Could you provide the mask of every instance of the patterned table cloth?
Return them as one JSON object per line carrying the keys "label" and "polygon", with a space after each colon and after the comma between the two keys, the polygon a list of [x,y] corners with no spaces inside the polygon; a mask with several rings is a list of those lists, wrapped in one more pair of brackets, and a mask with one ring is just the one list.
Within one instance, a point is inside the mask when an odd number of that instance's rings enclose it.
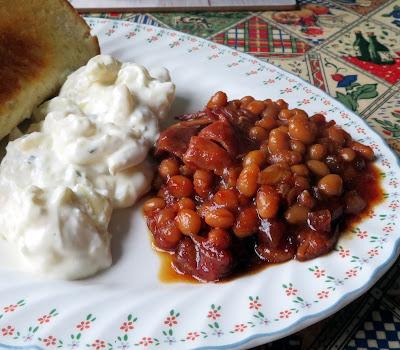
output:
{"label": "patterned table cloth", "polygon": [[[392,148],[400,153],[400,0],[343,0],[339,1],[319,0],[300,0],[300,10],[287,12],[223,12],[155,13],[148,14],[124,13],[92,14],[88,16],[118,19],[170,28],[196,35],[250,54],[276,65],[303,78],[336,98],[363,118],[385,138]],[[366,294],[330,318],[289,337],[256,349],[305,349],[309,350],[346,349],[400,349],[400,269],[398,261],[388,273]],[[400,182],[392,185],[400,187]]]}

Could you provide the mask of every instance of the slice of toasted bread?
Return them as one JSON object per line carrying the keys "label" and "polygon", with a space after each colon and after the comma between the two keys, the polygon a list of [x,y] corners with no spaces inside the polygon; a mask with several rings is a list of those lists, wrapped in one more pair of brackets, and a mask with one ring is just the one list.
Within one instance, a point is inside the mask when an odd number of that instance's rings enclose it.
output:
{"label": "slice of toasted bread", "polygon": [[0,139],[5,136],[24,119],[30,117],[33,108],[57,92],[69,73],[86,63],[93,56],[99,53],[99,48],[97,38],[90,35],[90,28],[66,0],[0,0]]}

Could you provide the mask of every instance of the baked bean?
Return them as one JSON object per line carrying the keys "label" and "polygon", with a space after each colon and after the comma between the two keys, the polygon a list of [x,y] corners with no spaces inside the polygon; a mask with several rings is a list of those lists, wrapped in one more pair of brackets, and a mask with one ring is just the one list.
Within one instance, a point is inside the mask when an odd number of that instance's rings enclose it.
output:
{"label": "baked bean", "polygon": [[350,141],[349,147],[355,151],[356,153],[360,155],[364,158],[370,161],[371,161],[375,158],[374,153],[371,147],[364,145],[356,141],[352,141],[351,143]]}
{"label": "baked bean", "polygon": [[259,166],[260,167],[264,164],[266,160],[266,153],[260,150],[253,150],[255,151],[251,151],[248,153],[246,155],[243,159],[243,165],[244,167],[253,163]]}
{"label": "baked bean", "polygon": [[277,128],[271,130],[269,135],[268,144],[269,151],[272,153],[283,150],[288,150],[289,148],[289,136],[281,130]]}
{"label": "baked bean", "polygon": [[326,146],[322,144],[314,144],[309,147],[308,152],[309,158],[315,160],[321,160],[326,156],[327,152]]}
{"label": "baked bean", "polygon": [[276,185],[276,190],[281,196],[282,197],[286,197],[288,193],[293,187],[292,183],[290,182],[281,182]]}
{"label": "baked bean", "polygon": [[286,226],[283,222],[278,219],[261,219],[260,224],[259,231],[257,236],[258,238],[258,242],[262,245],[264,245],[270,248],[278,248],[282,243],[286,230]]}
{"label": "baked bean", "polygon": [[185,176],[188,177],[192,176],[194,173],[196,169],[192,169],[194,168],[188,166],[184,164],[180,166],[179,169],[180,174]]}
{"label": "baked bean", "polygon": [[286,221],[290,223],[291,224],[296,224],[298,225],[305,224],[307,221],[309,210],[309,209],[305,207],[300,204],[294,204],[287,209],[284,215]]}
{"label": "baked bean", "polygon": [[328,134],[327,135],[329,139],[330,139],[339,145],[341,145],[341,146],[345,144],[347,139],[349,135],[342,129],[341,128],[336,126],[331,126],[327,131]]}
{"label": "baked bean", "polygon": [[257,184],[258,176],[260,171],[259,167],[255,164],[253,163],[243,168],[238,178],[236,186],[239,192],[249,197],[253,196],[257,190]]}
{"label": "baked bean", "polygon": [[291,188],[287,193],[285,197],[288,205],[292,205],[295,201],[296,202],[298,196],[301,190],[299,188],[295,187],[293,188]]}
{"label": "baked bean", "polygon": [[293,108],[295,109],[292,109],[293,114],[292,118],[296,118],[304,121],[308,121],[308,114],[303,110],[297,108]]}
{"label": "baked bean", "polygon": [[235,111],[239,109],[240,107],[240,100],[232,100],[228,102],[228,106],[230,109]]}
{"label": "baked bean", "polygon": [[260,217],[264,219],[269,219],[275,217],[279,209],[280,197],[277,191],[272,187],[268,185],[263,185],[258,189],[256,197],[256,203],[257,211]]}
{"label": "baked bean", "polygon": [[311,209],[315,206],[316,202],[314,198],[308,190],[305,190],[301,192],[297,199],[298,203],[307,208]]}
{"label": "baked bean", "polygon": [[264,102],[263,101],[255,100],[245,106],[244,108],[255,115],[258,115],[264,110],[265,106]]}
{"label": "baked bean", "polygon": [[159,227],[161,227],[165,225],[170,221],[175,219],[176,213],[175,209],[171,207],[165,207],[165,208],[160,210],[157,214],[156,220],[158,228]]}
{"label": "baked bean", "polygon": [[343,160],[347,162],[351,162],[355,159],[356,155],[355,151],[353,149],[349,148],[342,148],[341,150],[340,148],[339,154]]}
{"label": "baked bean", "polygon": [[310,120],[311,121],[317,124],[322,124],[326,123],[326,119],[324,115],[322,114],[315,114],[309,118]]}
{"label": "baked bean", "polygon": [[148,199],[144,204],[143,209],[146,214],[147,214],[157,209],[163,209],[166,205],[166,203],[164,199],[159,197],[155,197]]}
{"label": "baked bean", "polygon": [[214,177],[213,173],[210,171],[201,169],[197,169],[194,174],[193,177],[193,181],[194,189],[197,194],[202,197],[204,197],[208,196],[212,189]]}
{"label": "baked bean", "polygon": [[277,163],[285,162],[290,165],[292,165],[297,164],[302,162],[302,158],[301,154],[295,151],[287,150],[279,150],[269,155],[268,160],[269,162],[274,164]]}
{"label": "baked bean", "polygon": [[274,164],[269,166],[260,172],[258,178],[258,184],[274,185],[282,181],[284,181],[290,178],[291,177],[291,173],[288,167],[281,163],[277,163],[279,164]]}
{"label": "baked bean", "polygon": [[252,96],[246,96],[240,99],[241,105],[240,103],[240,108],[244,108],[251,102],[255,100]]}
{"label": "baked bean", "polygon": [[320,179],[318,183],[318,189],[323,193],[328,196],[339,196],[342,194],[343,188],[343,181],[341,177],[339,175],[335,174],[328,174]]}
{"label": "baked bean", "polygon": [[294,140],[290,140],[290,148],[294,151],[298,152],[303,155],[306,153],[306,146],[300,141]]}
{"label": "baked bean", "polygon": [[184,197],[180,199],[179,198],[178,204],[178,208],[179,210],[184,209],[190,209],[195,210],[196,207],[194,201],[190,198]]}
{"label": "baked bean", "polygon": [[315,137],[315,133],[311,126],[311,124],[307,119],[306,121],[299,118],[293,118],[291,119],[290,119],[288,124],[289,128],[289,135],[292,139],[300,141],[307,145],[312,143],[314,141]]}
{"label": "baked bean", "polygon": [[262,117],[265,118],[273,118],[275,119],[277,117],[280,110],[280,108],[275,104],[270,104],[272,105],[267,105],[262,113]]}
{"label": "baked bean", "polygon": [[253,126],[255,127],[251,127],[249,131],[249,138],[259,143],[261,143],[268,138],[268,132],[263,128],[259,126]]}
{"label": "baked bean", "polygon": [[172,195],[177,198],[187,197],[191,195],[193,190],[193,185],[190,179],[182,175],[175,175],[170,178],[167,183],[168,189],[171,194]]}
{"label": "baked bean", "polygon": [[158,247],[165,250],[174,250],[182,238],[182,234],[176,224],[173,220],[159,227],[155,236],[155,241]]}
{"label": "baked bean", "polygon": [[309,176],[309,169],[303,164],[294,164],[296,165],[292,165],[290,168],[293,173],[300,176]]}
{"label": "baked bean", "polygon": [[277,99],[279,100],[275,101],[275,104],[281,109],[287,109],[288,107],[288,103],[282,99]]}
{"label": "baked bean", "polygon": [[227,188],[231,188],[236,187],[237,180],[239,176],[241,171],[241,167],[233,167],[235,168],[230,168],[224,171],[223,177],[225,185]]}
{"label": "baked bean", "polygon": [[295,176],[294,179],[294,186],[300,190],[305,190],[310,188],[310,186],[309,182],[307,178],[302,176]]}
{"label": "baked bean", "polygon": [[231,238],[228,232],[220,228],[215,228],[210,230],[208,234],[207,241],[210,245],[220,250],[224,250],[229,248],[231,244]]}
{"label": "baked bean", "polygon": [[180,173],[179,169],[179,165],[178,161],[174,158],[168,158],[161,161],[158,170],[159,173],[162,177],[167,179]]}
{"label": "baked bean", "polygon": [[283,132],[283,133],[288,134],[288,132],[289,130],[287,125],[280,125],[277,129]]}
{"label": "baked bean", "polygon": [[219,189],[221,190],[217,191],[213,197],[213,202],[217,205],[228,209],[232,211],[236,210],[239,204],[238,195],[236,191],[232,189]]}
{"label": "baked bean", "polygon": [[200,231],[201,225],[201,219],[198,213],[195,211],[191,209],[181,209],[178,213],[175,219],[177,221],[178,227],[181,232],[186,235],[195,235]]}
{"label": "baked bean", "polygon": [[322,177],[330,173],[329,169],[326,164],[320,161],[316,160],[310,160],[306,162],[307,166],[311,171],[313,173],[318,176]]}
{"label": "baked bean", "polygon": [[325,162],[329,169],[331,173],[341,173],[344,169],[343,161],[342,161],[341,157],[334,155],[330,155],[325,158]]}
{"label": "baked bean", "polygon": [[213,95],[207,104],[207,108],[215,108],[224,107],[227,103],[227,95],[223,92],[219,91]]}
{"label": "baked bean", "polygon": [[258,219],[257,211],[254,207],[250,207],[242,210],[239,214],[237,218],[234,226],[233,231],[237,237],[242,238],[246,237],[255,233],[258,229],[259,224]]}
{"label": "baked bean", "polygon": [[233,225],[235,220],[234,216],[228,209],[222,208],[218,208],[213,210],[207,211],[205,217],[205,221],[209,226],[217,228],[229,228]]}
{"label": "baked bean", "polygon": [[287,123],[290,118],[294,115],[294,112],[291,110],[287,109],[283,109],[279,111],[278,117],[279,119],[284,122]]}
{"label": "baked bean", "polygon": [[266,130],[270,130],[277,127],[278,125],[278,124],[275,118],[271,116],[266,116],[256,122],[255,125],[263,128]]}

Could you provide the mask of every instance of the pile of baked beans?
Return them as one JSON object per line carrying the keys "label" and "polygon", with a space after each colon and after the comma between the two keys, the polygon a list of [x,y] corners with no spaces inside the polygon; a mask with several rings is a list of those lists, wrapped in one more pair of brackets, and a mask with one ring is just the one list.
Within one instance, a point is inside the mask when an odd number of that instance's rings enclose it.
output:
{"label": "pile of baked beans", "polygon": [[204,111],[179,117],[180,121],[162,132],[156,146],[155,155],[159,163],[157,175],[153,183],[154,196],[145,202],[144,211],[156,247],[174,254],[173,266],[178,272],[191,275],[200,281],[217,281],[235,271],[259,262],[278,263],[295,258],[301,261],[311,259],[331,251],[338,240],[340,224],[346,216],[359,214],[368,206],[368,202],[357,190],[357,183],[365,183],[374,154],[370,147],[353,140],[351,136],[333,121],[327,121],[323,114],[308,115],[301,109],[289,109],[285,100],[257,100],[250,96],[229,102],[225,92],[218,92],[210,99]]}

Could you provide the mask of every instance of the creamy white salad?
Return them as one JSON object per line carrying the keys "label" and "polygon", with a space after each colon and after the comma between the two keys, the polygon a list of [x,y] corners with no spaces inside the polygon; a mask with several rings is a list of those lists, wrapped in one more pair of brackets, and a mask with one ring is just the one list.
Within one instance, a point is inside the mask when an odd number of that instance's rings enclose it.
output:
{"label": "creamy white salad", "polygon": [[159,135],[159,120],[166,116],[174,99],[175,88],[166,69],[158,69],[150,73],[142,66],[132,63],[122,63],[107,55],[100,55],[91,59],[88,64],[70,75],[61,90],[58,96],[43,104],[34,115],[40,121],[32,126],[28,134],[21,136],[8,144],[6,154],[0,165],[0,236],[15,245],[23,259],[25,269],[33,273],[66,279],[84,278],[110,266],[112,261],[108,226],[113,208],[129,207],[149,189],[153,171],[145,157]]}

